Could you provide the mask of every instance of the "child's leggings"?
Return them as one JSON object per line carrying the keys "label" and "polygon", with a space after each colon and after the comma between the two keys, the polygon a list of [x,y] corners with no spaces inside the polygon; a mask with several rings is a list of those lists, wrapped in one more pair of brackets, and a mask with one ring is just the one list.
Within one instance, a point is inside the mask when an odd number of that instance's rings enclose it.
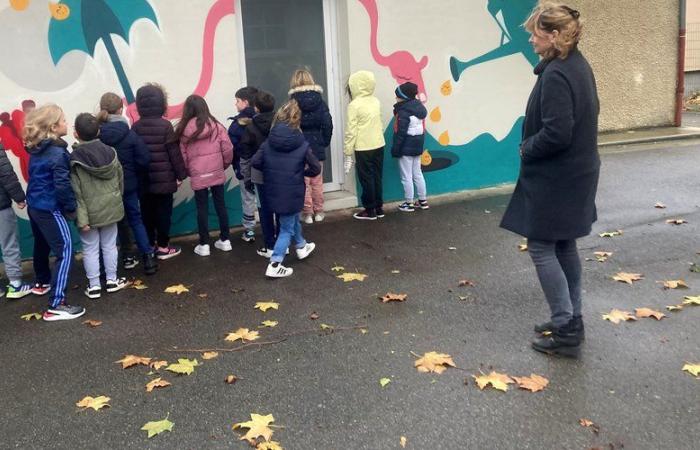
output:
{"label": "child's leggings", "polygon": [[[51,284],[52,290],[50,297],[50,307],[56,307],[64,302],[66,289],[70,272],[72,259],[72,245],[70,229],[66,220],[60,211],[50,212],[29,208],[28,212],[30,219],[30,223],[34,237],[33,265],[36,276],[36,282],[42,284]],[[49,255],[52,250],[56,258],[55,263],[56,269],[52,277],[49,262]]]}
{"label": "child's leggings", "polygon": [[409,203],[414,201],[414,182],[417,194],[419,200],[427,200],[426,184],[421,167],[421,156],[401,156],[399,162],[400,176],[404,191],[404,198]]}

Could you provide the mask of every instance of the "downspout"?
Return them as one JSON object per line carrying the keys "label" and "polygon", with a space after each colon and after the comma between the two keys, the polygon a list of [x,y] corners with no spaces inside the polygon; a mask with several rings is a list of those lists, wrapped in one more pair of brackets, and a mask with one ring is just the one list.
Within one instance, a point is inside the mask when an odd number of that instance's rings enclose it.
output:
{"label": "downspout", "polygon": [[686,38],[686,0],[679,0],[679,24],[678,47],[677,83],[676,98],[676,109],[675,113],[674,124],[676,127],[680,127],[682,123],[682,115],[684,99],[684,82],[685,60]]}

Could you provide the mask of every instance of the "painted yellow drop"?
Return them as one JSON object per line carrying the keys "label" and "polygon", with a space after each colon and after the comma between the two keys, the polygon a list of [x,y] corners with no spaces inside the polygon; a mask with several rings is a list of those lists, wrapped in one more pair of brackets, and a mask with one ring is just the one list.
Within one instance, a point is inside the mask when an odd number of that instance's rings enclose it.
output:
{"label": "painted yellow drop", "polygon": [[430,116],[431,121],[435,122],[439,122],[441,119],[441,112],[440,107],[436,107],[431,111]]}
{"label": "painted yellow drop", "polygon": [[29,5],[30,1],[28,0],[10,0],[10,5],[14,10],[18,11],[22,11],[26,9]]}
{"label": "painted yellow drop", "polygon": [[430,165],[432,161],[432,157],[427,149],[424,149],[424,151],[421,156],[421,165],[424,166],[428,166]]}
{"label": "painted yellow drop", "polygon": [[62,21],[67,19],[70,15],[70,9],[68,5],[60,3],[49,3],[48,5],[50,13],[55,20]]}
{"label": "painted yellow drop", "polygon": [[446,146],[449,145],[450,141],[449,133],[447,130],[440,135],[438,140],[439,142],[442,146]]}
{"label": "painted yellow drop", "polygon": [[447,81],[443,82],[440,88],[441,92],[444,96],[449,96],[452,92],[452,84],[450,80],[445,80]]}

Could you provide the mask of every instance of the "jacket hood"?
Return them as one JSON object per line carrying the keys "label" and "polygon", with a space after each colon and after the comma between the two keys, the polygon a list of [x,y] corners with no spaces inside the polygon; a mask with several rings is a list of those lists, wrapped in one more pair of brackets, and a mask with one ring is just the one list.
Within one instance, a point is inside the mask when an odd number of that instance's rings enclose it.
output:
{"label": "jacket hood", "polygon": [[252,122],[262,131],[266,133],[270,131],[274,117],[274,112],[266,112],[260,113],[253,117]]}
{"label": "jacket hood", "polygon": [[256,114],[253,106],[249,106],[238,112],[239,113],[234,116],[228,117],[228,120],[238,120],[246,118],[251,118]]}
{"label": "jacket hood", "polygon": [[60,138],[56,139],[46,139],[42,140],[39,144],[31,148],[27,148],[28,153],[35,154],[41,154],[50,147],[55,146],[66,148],[68,147],[67,142]]}
{"label": "jacket hood", "polygon": [[323,100],[321,95],[323,91],[322,87],[318,85],[311,85],[307,86],[300,86],[289,91],[289,95],[298,102],[300,109],[304,112],[313,111],[317,109]]}
{"label": "jacket hood", "polygon": [[362,70],[354,73],[350,77],[348,83],[353,99],[360,97],[365,97],[373,95],[375,89],[376,83],[374,74],[371,72]]}
{"label": "jacket hood", "polygon": [[123,141],[126,136],[128,135],[130,130],[128,125],[124,122],[120,121],[115,121],[113,122],[107,122],[101,125],[99,138],[105,144],[113,147]]}
{"label": "jacket hood", "polygon": [[144,86],[138,89],[136,97],[136,103],[138,112],[141,117],[161,117],[165,114],[166,108],[166,100],[162,90],[155,86]]}
{"label": "jacket hood", "polygon": [[397,102],[394,106],[394,110],[398,111],[399,109],[406,110],[412,115],[422,120],[427,117],[427,110],[420,100],[416,99],[406,101],[402,102]]}
{"label": "jacket hood", "polygon": [[[209,139],[216,130],[216,124],[212,124],[211,122],[207,122],[204,126],[200,134],[196,138],[196,140]],[[192,118],[186,125],[182,135],[185,141],[188,141],[190,137],[194,135],[197,129],[196,118]]]}
{"label": "jacket hood", "polygon": [[78,165],[95,177],[102,179],[109,179],[117,175],[118,161],[116,151],[98,140],[93,140],[75,146],[75,149],[71,155],[71,166]]}
{"label": "jacket hood", "polygon": [[268,141],[271,148],[275,151],[287,153],[291,152],[303,145],[306,141],[300,129],[291,129],[286,123],[279,123],[273,126],[268,137]]}

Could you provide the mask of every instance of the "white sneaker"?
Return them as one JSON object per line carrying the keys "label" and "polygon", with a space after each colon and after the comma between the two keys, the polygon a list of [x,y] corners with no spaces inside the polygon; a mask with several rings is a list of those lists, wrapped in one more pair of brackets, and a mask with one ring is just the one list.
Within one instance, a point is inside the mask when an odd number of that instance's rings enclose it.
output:
{"label": "white sneaker", "polygon": [[210,254],[210,246],[207,244],[200,244],[195,247],[194,252],[196,254],[200,256],[209,256]]}
{"label": "white sneaker", "polygon": [[283,266],[280,262],[275,268],[274,263],[270,263],[267,267],[265,275],[272,278],[281,278],[291,276],[294,269]]}
{"label": "white sneaker", "polygon": [[316,214],[314,218],[315,222],[322,222],[325,218],[325,214],[322,212],[320,212]]}
{"label": "white sneaker", "polygon": [[296,252],[298,259],[302,260],[309,256],[311,253],[315,248],[315,243],[307,242],[305,246],[301,248],[296,249]]}
{"label": "white sneaker", "polygon": [[313,215],[311,214],[305,214],[303,218],[303,222],[306,224],[313,224]]}
{"label": "white sneaker", "polygon": [[272,249],[264,248],[266,247],[262,247],[257,250],[257,254],[268,259],[271,258],[273,251]]}
{"label": "white sneaker", "polygon": [[214,244],[215,248],[225,252],[232,251],[232,246],[230,240],[227,240],[223,241],[219,239]]}

